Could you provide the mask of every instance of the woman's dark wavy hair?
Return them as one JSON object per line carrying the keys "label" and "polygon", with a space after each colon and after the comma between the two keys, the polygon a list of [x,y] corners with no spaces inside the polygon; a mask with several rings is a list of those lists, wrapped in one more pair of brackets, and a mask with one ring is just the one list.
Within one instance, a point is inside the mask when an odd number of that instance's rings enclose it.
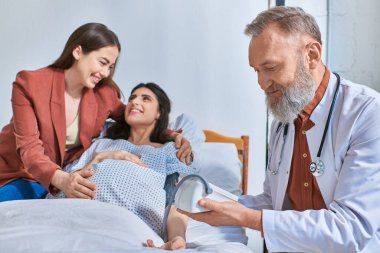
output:
{"label": "woman's dark wavy hair", "polygon": [[[155,95],[157,99],[159,108],[160,116],[156,123],[154,128],[150,136],[150,142],[163,143],[170,141],[167,129],[169,121],[169,116],[171,108],[171,103],[169,98],[165,92],[163,91],[161,87],[154,83],[141,83],[132,89],[130,96],[139,88],[146,88],[152,91]],[[113,126],[108,129],[106,134],[106,138],[115,139],[123,139],[128,140],[130,133],[130,126],[123,119],[116,122]]]}
{"label": "woman's dark wavy hair", "polygon": [[[74,31],[70,36],[59,58],[54,61],[49,67],[61,69],[65,70],[70,68],[74,64],[75,60],[72,54],[73,50],[78,46],[80,46],[85,54],[98,50],[104,47],[111,46],[117,46],[119,53],[121,49],[120,43],[117,36],[113,31],[109,30],[107,26],[99,23],[88,23],[81,26]],[[115,69],[113,68],[110,73],[109,77],[102,79],[96,87],[100,87],[104,85],[109,85],[115,89],[120,97],[123,94],[118,86],[112,79]],[[115,63],[115,67],[116,67],[117,60]]]}

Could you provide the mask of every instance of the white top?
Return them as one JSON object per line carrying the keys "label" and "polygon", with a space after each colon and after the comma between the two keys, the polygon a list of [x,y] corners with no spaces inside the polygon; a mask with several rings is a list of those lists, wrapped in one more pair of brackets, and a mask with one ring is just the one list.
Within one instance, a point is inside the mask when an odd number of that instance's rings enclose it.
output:
{"label": "white top", "polygon": [[70,149],[78,146],[80,142],[79,137],[79,113],[78,113],[74,120],[66,129],[66,144],[65,149],[66,151]]}

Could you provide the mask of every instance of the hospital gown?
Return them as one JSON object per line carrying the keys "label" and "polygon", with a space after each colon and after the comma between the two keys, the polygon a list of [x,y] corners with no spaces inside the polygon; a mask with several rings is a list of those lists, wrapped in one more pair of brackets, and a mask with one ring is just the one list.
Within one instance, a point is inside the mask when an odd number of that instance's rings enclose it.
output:
{"label": "hospital gown", "polygon": [[[109,203],[124,207],[133,212],[152,228],[156,233],[161,234],[162,223],[165,207],[166,194],[164,188],[165,180],[167,176],[174,173],[187,174],[191,174],[195,171],[178,160],[176,156],[176,149],[173,142],[169,142],[158,148],[146,145],[135,145],[126,140],[97,139],[91,146],[78,160],[65,167],[64,170],[71,173],[83,168],[92,158],[95,154],[103,151],[120,150],[124,150],[136,155],[143,161],[146,167],[140,166],[130,161],[106,159],[99,163],[93,165],[91,169],[96,173],[88,179],[96,184],[96,195],[95,200]],[[64,197],[64,193],[60,193],[54,196],[50,195],[47,198]]]}

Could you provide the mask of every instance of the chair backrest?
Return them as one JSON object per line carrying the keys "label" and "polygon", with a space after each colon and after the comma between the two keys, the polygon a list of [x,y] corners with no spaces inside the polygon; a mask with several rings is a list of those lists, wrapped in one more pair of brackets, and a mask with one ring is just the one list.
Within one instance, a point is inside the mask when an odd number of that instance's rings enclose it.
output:
{"label": "chair backrest", "polygon": [[239,137],[234,137],[226,136],[210,130],[203,130],[205,134],[206,138],[206,142],[234,143],[236,147],[238,152],[238,154],[239,158],[242,164],[242,171],[241,169],[242,177],[241,188],[243,194],[247,194],[247,190],[248,186],[247,184],[248,180],[248,168],[249,146],[249,136],[245,135],[243,135]]}

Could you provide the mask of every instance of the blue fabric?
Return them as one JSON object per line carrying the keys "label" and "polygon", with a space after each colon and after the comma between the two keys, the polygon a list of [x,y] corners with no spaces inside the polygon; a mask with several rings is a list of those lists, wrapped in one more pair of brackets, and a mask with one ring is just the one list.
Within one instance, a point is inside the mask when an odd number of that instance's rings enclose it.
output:
{"label": "blue fabric", "polygon": [[23,179],[18,179],[14,181],[13,181],[2,187],[0,187],[0,202],[13,200],[34,199],[40,199],[45,197],[47,193],[46,189],[39,183],[35,182],[30,182]]}
{"label": "blue fabric", "polygon": [[169,201],[174,192],[175,187],[178,182],[179,174],[177,172],[167,176],[166,179],[164,189],[166,193],[166,200],[165,207],[167,207],[169,203]]}

